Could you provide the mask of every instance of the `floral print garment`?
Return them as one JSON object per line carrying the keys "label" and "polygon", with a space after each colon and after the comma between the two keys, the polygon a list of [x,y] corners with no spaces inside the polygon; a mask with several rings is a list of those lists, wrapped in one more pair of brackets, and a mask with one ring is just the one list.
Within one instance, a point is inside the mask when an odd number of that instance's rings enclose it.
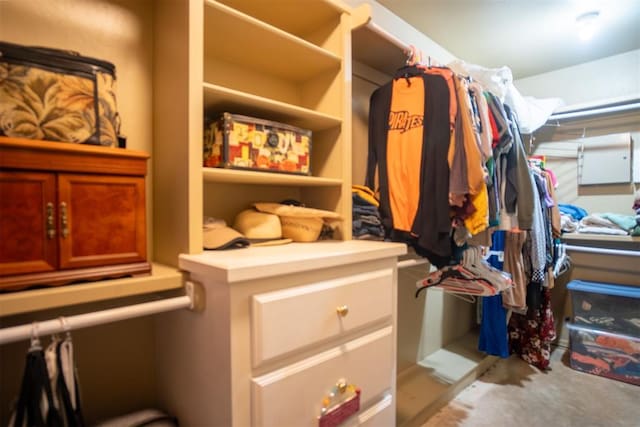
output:
{"label": "floral print garment", "polygon": [[517,354],[526,362],[544,371],[549,368],[551,352],[551,343],[556,339],[556,332],[553,313],[551,307],[551,290],[542,286],[541,293],[541,303],[538,307],[530,306],[526,315],[520,314],[514,312],[510,318],[508,327],[509,335],[510,350],[512,354]]}

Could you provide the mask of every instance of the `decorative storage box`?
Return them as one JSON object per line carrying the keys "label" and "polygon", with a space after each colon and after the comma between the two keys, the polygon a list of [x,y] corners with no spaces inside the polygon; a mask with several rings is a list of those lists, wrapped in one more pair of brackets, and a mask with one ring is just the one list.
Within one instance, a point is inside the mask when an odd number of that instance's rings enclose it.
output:
{"label": "decorative storage box", "polygon": [[636,337],[603,331],[573,324],[569,324],[571,357],[570,358],[570,365],[573,369],[634,384],[640,386],[640,337]]}
{"label": "decorative storage box", "polygon": [[572,280],[567,286],[571,293],[573,312],[573,322],[577,325],[615,333],[620,333],[640,338],[640,287]]}
{"label": "decorative storage box", "polygon": [[280,123],[236,114],[224,113],[218,120],[210,124],[204,135],[204,167],[222,167],[303,174],[310,175],[310,155],[312,139],[312,131]]}

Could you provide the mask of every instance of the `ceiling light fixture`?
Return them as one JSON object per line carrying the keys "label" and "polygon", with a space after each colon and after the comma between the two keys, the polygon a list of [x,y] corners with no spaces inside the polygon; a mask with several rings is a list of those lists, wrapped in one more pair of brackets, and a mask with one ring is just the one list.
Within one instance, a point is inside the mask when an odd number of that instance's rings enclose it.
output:
{"label": "ceiling light fixture", "polygon": [[597,23],[600,13],[601,12],[595,10],[580,14],[576,19],[576,21],[578,28],[578,35],[582,41],[586,41],[592,38],[595,33],[597,29]]}

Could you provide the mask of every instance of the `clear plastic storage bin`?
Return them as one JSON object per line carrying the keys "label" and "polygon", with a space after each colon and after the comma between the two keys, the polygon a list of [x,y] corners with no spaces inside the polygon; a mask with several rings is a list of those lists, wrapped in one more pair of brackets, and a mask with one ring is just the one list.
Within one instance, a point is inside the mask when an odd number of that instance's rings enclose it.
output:
{"label": "clear plastic storage bin", "polygon": [[579,280],[573,280],[567,286],[571,294],[573,310],[572,324],[583,326],[599,330],[623,334],[635,337],[640,337],[640,287],[618,285],[614,284],[590,282]]}
{"label": "clear plastic storage bin", "polygon": [[576,370],[633,384],[640,385],[640,337],[631,336],[599,330],[574,324],[568,324],[570,335],[570,366]]}

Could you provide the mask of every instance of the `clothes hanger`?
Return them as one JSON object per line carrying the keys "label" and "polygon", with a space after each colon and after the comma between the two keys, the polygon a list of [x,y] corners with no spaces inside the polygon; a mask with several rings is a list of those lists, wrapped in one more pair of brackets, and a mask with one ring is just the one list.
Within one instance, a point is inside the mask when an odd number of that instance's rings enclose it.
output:
{"label": "clothes hanger", "polygon": [[416,282],[417,289],[415,296],[417,297],[422,290],[431,287],[437,287],[449,293],[454,293],[470,295],[487,296],[495,295],[497,293],[496,289],[491,283],[484,279],[477,276],[462,265],[458,264],[444,267],[431,273],[423,279]]}
{"label": "clothes hanger", "polygon": [[58,318],[62,326],[63,332],[65,332],[65,339],[67,339],[71,342],[71,329],[66,318],[63,316],[61,316]]}
{"label": "clothes hanger", "polygon": [[397,70],[394,76],[394,79],[403,78],[406,80],[408,86],[411,86],[410,77],[420,75],[421,71],[419,70],[418,65],[421,61],[422,57],[422,53],[413,45],[409,45],[409,47],[405,52],[407,56],[404,66],[403,66]]}
{"label": "clothes hanger", "polygon": [[512,283],[510,275],[493,267],[484,260],[481,252],[482,248],[478,246],[471,246],[464,251],[463,254],[462,265],[467,269],[478,277],[486,281],[496,288],[498,292],[506,289],[512,286]]}
{"label": "clothes hanger", "polygon": [[56,375],[52,380],[53,394],[54,404],[58,412],[63,415],[65,421],[64,425],[75,426],[84,426],[85,424],[81,407],[81,398],[77,378],[77,374],[74,359],[71,332],[70,326],[66,318],[61,316],[57,318],[61,325],[62,332],[65,334],[63,339],[59,339],[55,351],[55,371]]}
{"label": "clothes hanger", "polygon": [[407,56],[406,65],[414,66],[421,63],[422,61],[422,52],[419,50],[413,45],[409,45],[409,48],[407,52]]}
{"label": "clothes hanger", "polygon": [[476,303],[477,300],[475,296],[474,295],[464,294],[455,293],[451,292],[450,294],[455,297],[469,303]]}

